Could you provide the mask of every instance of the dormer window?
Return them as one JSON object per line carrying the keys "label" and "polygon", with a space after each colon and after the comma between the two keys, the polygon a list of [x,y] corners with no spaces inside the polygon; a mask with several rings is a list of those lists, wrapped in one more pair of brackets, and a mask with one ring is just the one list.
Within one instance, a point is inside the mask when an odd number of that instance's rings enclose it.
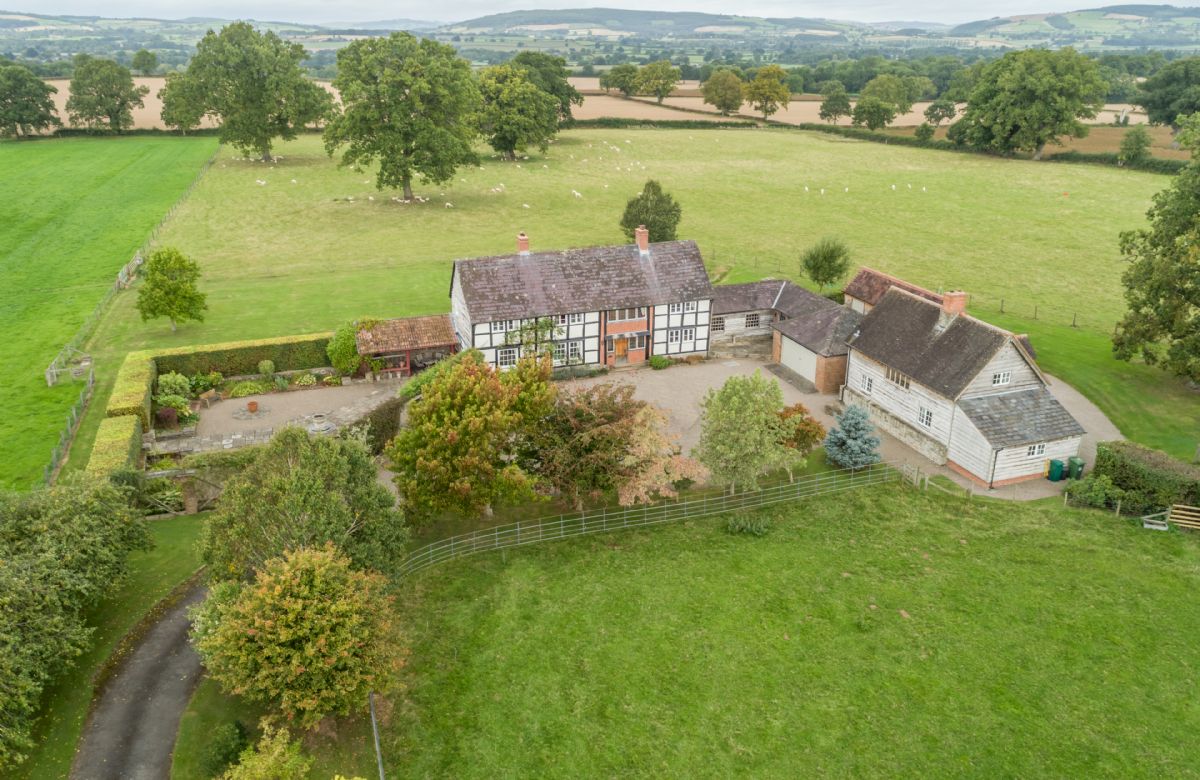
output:
{"label": "dormer window", "polygon": [[886,379],[896,385],[904,389],[909,389],[910,385],[910,381],[909,378],[900,372],[894,369],[888,368],[886,371]]}
{"label": "dormer window", "polygon": [[1002,371],[993,373],[991,382],[992,386],[1001,386],[1009,384],[1011,380],[1011,372],[1007,371]]}

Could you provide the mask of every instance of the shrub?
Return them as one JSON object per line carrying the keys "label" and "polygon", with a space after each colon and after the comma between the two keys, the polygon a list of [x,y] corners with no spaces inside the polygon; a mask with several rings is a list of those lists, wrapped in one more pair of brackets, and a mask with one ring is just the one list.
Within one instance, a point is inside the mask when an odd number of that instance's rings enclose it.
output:
{"label": "shrub", "polygon": [[86,469],[88,473],[104,475],[137,465],[141,455],[143,429],[140,416],[127,415],[119,417],[109,417],[102,420],[98,429]]}
{"label": "shrub", "polygon": [[935,129],[927,122],[918,126],[915,131],[914,137],[922,141],[927,141],[932,140],[935,134]]}
{"label": "shrub", "polygon": [[272,382],[276,390],[285,391],[289,388],[290,384],[286,376],[277,375],[273,377]]}
{"label": "shrub", "polygon": [[673,362],[667,357],[663,355],[652,355],[649,359],[648,363],[653,370],[661,370],[669,367]]}
{"label": "shrub", "polygon": [[1159,511],[1173,504],[1195,505],[1200,502],[1200,467],[1189,465],[1173,458],[1169,454],[1129,442],[1101,442],[1097,448],[1097,458],[1093,473],[1109,477],[1114,485],[1124,491],[1123,506],[1134,512]]}
{"label": "shrub", "polygon": [[315,386],[317,382],[316,377],[310,373],[299,374],[294,380],[292,384],[302,387],[308,387]]}
{"label": "shrub", "polygon": [[771,520],[764,512],[738,512],[729,516],[725,528],[726,532],[735,535],[742,534],[757,537],[762,537],[767,535],[771,529]]}
{"label": "shrub", "polygon": [[339,327],[327,344],[327,354],[330,364],[341,374],[352,375],[359,370],[362,360],[357,348],[356,337],[360,326],[354,322],[349,322]]}
{"label": "shrub", "polygon": [[191,410],[187,399],[181,395],[161,395],[156,398],[157,404],[161,407],[171,408],[182,414],[186,413]]}
{"label": "shrub", "polygon": [[403,646],[390,595],[386,595],[387,580],[382,575],[353,570],[350,561],[330,543],[322,548],[297,549],[267,562],[252,583],[225,582],[214,585],[205,601],[193,611],[194,642],[211,677],[227,692],[235,691],[251,701],[272,704],[291,721],[309,729],[326,716],[360,710],[369,691],[388,688],[402,664]]}
{"label": "shrub", "polygon": [[312,762],[311,758],[304,755],[299,744],[292,740],[287,730],[283,728],[277,728],[264,721],[262,725],[263,735],[256,745],[246,748],[238,757],[238,763],[230,768],[221,776],[221,780],[304,780],[308,777]]}
{"label": "shrub", "polygon": [[438,362],[432,367],[417,374],[402,386],[399,392],[401,398],[411,399],[421,394],[424,388],[450,371],[456,365],[463,360],[464,356],[475,350],[468,350],[456,353]]}
{"label": "shrub", "polygon": [[224,379],[223,375],[218,371],[213,371],[203,374],[193,374],[190,380],[193,395],[196,396],[220,386]]}
{"label": "shrub", "polygon": [[343,379],[341,376],[333,375],[323,377],[322,383],[327,386],[341,386],[343,383]]}
{"label": "shrub", "polygon": [[1118,153],[1105,152],[1101,153],[1088,153],[1073,151],[1066,151],[1047,156],[1046,160],[1053,162],[1095,164],[1121,166],[1127,169],[1172,175],[1179,173],[1189,163],[1185,160],[1166,159],[1153,157],[1147,157],[1138,161],[1123,162]]}
{"label": "shrub", "polygon": [[178,423],[178,410],[172,407],[166,406],[158,409],[155,414],[157,420],[160,427],[167,428],[174,428]]}
{"label": "shrub", "polygon": [[1082,479],[1070,483],[1066,488],[1066,494],[1078,504],[1089,507],[1102,508],[1113,506],[1124,498],[1125,491],[1115,485],[1108,475],[1092,473]]}
{"label": "shrub", "polygon": [[408,402],[408,398],[398,396],[384,403],[360,419],[352,428],[363,424],[367,425],[366,438],[366,443],[372,454],[377,455],[382,454],[387,445],[399,433],[401,416],[404,408]]}
{"label": "shrub", "polygon": [[185,376],[176,372],[169,372],[158,376],[157,387],[159,396],[177,396],[187,398],[191,396],[192,392],[192,382]]}
{"label": "shrub", "polygon": [[208,733],[207,742],[200,757],[200,769],[205,777],[215,777],[221,774],[237,761],[240,755],[249,745],[249,736],[246,728],[238,720],[218,726]]}
{"label": "shrub", "polygon": [[229,398],[240,398],[270,392],[274,385],[269,383],[257,380],[247,380],[236,383],[231,389],[229,393]]}
{"label": "shrub", "polygon": [[257,364],[258,373],[265,378],[273,376],[275,373],[275,365],[273,361],[269,359],[262,359]]}

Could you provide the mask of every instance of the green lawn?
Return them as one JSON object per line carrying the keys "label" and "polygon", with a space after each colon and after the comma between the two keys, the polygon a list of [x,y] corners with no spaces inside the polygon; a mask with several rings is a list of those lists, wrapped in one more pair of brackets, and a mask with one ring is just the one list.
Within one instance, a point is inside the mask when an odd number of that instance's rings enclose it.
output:
{"label": "green lawn", "polygon": [[197,543],[203,522],[203,516],[187,516],[152,522],[150,527],[154,545],[151,551],[135,553],[130,557],[130,577],[92,614],[89,624],[96,628],[91,647],[57,683],[46,692],[44,710],[33,734],[36,747],[27,761],[12,772],[11,777],[49,780],[66,777],[93,693],[92,678],[98,668],[110,655],[121,638],[161,599],[198,569],[200,565]]}
{"label": "green lawn", "polygon": [[[536,249],[622,241],[616,222],[626,200],[649,176],[661,180],[684,206],[680,236],[697,239],[714,274],[734,283],[769,276],[798,276],[798,255],[825,234],[848,240],[856,263],[872,265],[934,288],[964,287],[980,311],[998,310],[1000,300],[1066,324],[1077,310],[1082,328],[1106,335],[1123,310],[1117,235],[1142,224],[1151,196],[1170,182],[1163,176],[1100,167],[1053,165],[880,145],[791,130],[586,130],[565,132],[548,154],[516,164],[487,159],[481,169],[464,170],[446,187],[417,187],[431,202],[405,206],[374,190],[372,173],[337,168],[324,154],[316,135],[279,146],[283,159],[274,166],[243,160],[227,149],[161,236],[201,261],[210,307],[206,321],[171,332],[166,323],[141,323],[130,295],[121,295],[95,340],[104,398],[119,358],[132,349],[272,336],[329,329],[356,315],[397,316],[446,311],[452,259],[513,251],[515,232],[529,231]],[[1178,384],[1152,371],[1132,374],[1149,397],[1162,396],[1152,412],[1164,421],[1185,417],[1195,405]],[[1066,381],[1087,383],[1074,364],[1113,365],[1102,339],[1091,339],[1085,356],[1067,356],[1059,373]],[[71,466],[84,463],[99,416],[94,413],[85,424]],[[1140,427],[1131,413],[1109,406],[1118,425],[1136,435]],[[1191,455],[1187,447],[1173,447],[1176,455]]]}
{"label": "green lawn", "polygon": [[46,387],[42,372],[62,346],[69,340],[152,229],[189,184],[216,147],[215,138],[139,138],[99,139],[81,138],[0,143],[0,324],[4,347],[0,352],[0,438],[5,444],[5,457],[0,460],[0,488],[26,488],[39,481],[70,409],[83,386],[68,382],[52,389]]}
{"label": "green lawn", "polygon": [[[719,518],[478,555],[422,572],[401,586],[399,606],[411,639],[407,700],[386,711],[383,744],[388,775],[400,777],[678,777],[941,776],[1177,777],[1197,775],[1191,744],[1200,719],[1195,700],[1200,614],[1193,606],[1200,579],[1200,548],[1194,535],[1149,532],[1105,513],[1065,510],[1056,502],[1025,504],[957,499],[894,486],[820,498],[777,510],[775,529],[763,539],[727,535]],[[366,722],[338,723],[336,745],[319,736],[308,743],[318,762],[313,778],[339,773],[371,776],[373,755]],[[218,722],[246,711],[209,688],[186,719],[180,749]]]}

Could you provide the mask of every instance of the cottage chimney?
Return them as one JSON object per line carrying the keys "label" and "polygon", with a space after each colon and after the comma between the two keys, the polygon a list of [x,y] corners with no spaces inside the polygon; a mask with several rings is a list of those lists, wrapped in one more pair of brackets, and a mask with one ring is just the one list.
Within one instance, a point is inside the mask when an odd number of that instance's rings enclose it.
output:
{"label": "cottage chimney", "polygon": [[942,313],[948,317],[952,317],[965,313],[969,297],[968,293],[961,291],[948,291],[942,294]]}
{"label": "cottage chimney", "polygon": [[520,255],[529,255],[530,249],[529,236],[523,231],[517,235],[517,250]]}
{"label": "cottage chimney", "polygon": [[643,225],[639,225],[635,230],[635,238],[639,251],[643,255],[649,254],[649,242],[648,229]]}

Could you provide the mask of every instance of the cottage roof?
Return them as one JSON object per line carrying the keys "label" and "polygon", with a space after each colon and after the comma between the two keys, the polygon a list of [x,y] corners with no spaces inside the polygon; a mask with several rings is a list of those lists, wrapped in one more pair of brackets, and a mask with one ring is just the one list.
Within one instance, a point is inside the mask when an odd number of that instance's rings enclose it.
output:
{"label": "cottage roof", "polygon": [[356,334],[356,341],[359,352],[366,355],[395,354],[406,351],[454,345],[458,343],[449,315],[442,314],[385,320],[377,323],[370,328],[361,330]]}
{"label": "cottage roof", "polygon": [[1045,387],[964,399],[958,402],[959,406],[975,426],[994,447],[1001,448],[1052,441],[1085,434],[1082,427]]}
{"label": "cottage roof", "polygon": [[782,334],[817,354],[824,356],[836,356],[848,354],[849,349],[846,342],[856,329],[864,315],[830,301],[825,301],[830,305],[775,323],[774,328]]}
{"label": "cottage roof", "polygon": [[712,311],[715,315],[766,310],[771,310],[784,287],[790,283],[780,280],[764,280],[748,283],[713,286],[713,298]]}
{"label": "cottage roof", "polygon": [[942,296],[919,286],[880,271],[863,266],[844,289],[845,295],[861,300],[871,306],[877,306],[889,289],[896,287],[940,305],[942,301]]}
{"label": "cottage roof", "polygon": [[713,292],[700,252],[694,240],[651,243],[647,255],[642,255],[635,244],[584,248],[489,257],[455,261],[454,268],[472,319],[477,322],[563,314],[713,298]]}
{"label": "cottage roof", "polygon": [[849,341],[850,346],[864,355],[904,374],[924,386],[948,398],[957,398],[970,382],[1012,337],[1009,333],[963,314],[945,320],[940,305],[897,288],[891,288],[860,323],[857,332]]}

